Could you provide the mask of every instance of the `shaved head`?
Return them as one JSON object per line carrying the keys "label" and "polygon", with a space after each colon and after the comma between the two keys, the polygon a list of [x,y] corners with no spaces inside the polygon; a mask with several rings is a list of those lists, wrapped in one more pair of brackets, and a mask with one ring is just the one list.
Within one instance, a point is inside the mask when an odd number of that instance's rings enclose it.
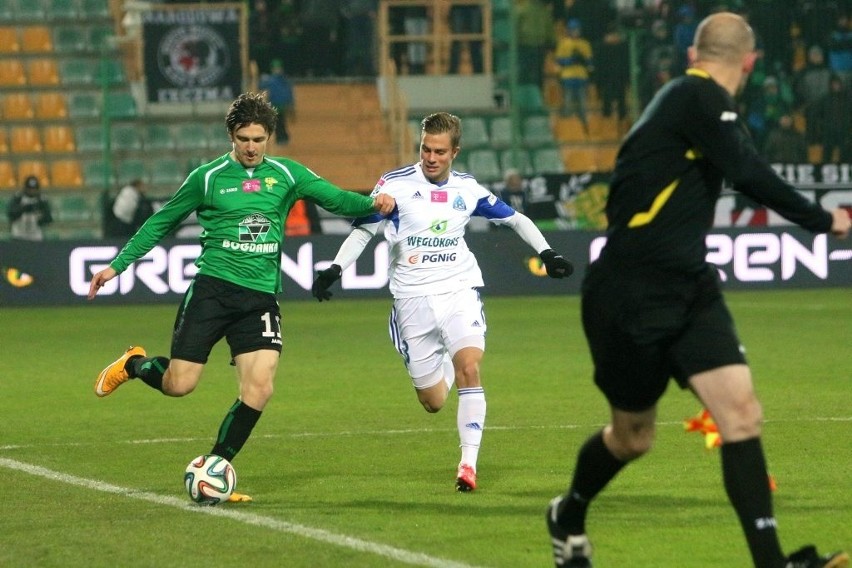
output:
{"label": "shaved head", "polygon": [[752,29],[741,16],[728,12],[721,12],[709,16],[700,23],[696,31],[694,42],[697,60],[702,61],[714,61],[726,64],[737,65],[741,64],[744,56],[754,50],[755,44],[755,38]]}

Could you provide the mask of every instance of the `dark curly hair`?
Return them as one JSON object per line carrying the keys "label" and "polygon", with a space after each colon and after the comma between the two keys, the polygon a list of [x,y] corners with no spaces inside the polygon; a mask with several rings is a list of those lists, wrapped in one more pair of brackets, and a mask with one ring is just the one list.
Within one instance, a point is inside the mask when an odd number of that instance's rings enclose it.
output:
{"label": "dark curly hair", "polygon": [[267,133],[274,133],[277,122],[277,110],[269,103],[264,93],[248,92],[239,95],[231,104],[226,115],[225,123],[228,131],[231,135],[238,129],[251,124],[258,124],[264,127]]}

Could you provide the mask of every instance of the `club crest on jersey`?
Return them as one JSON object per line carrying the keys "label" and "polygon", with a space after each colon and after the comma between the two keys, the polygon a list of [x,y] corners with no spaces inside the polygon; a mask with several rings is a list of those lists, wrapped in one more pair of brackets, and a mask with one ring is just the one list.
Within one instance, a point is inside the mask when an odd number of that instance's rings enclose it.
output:
{"label": "club crest on jersey", "polygon": [[464,199],[459,195],[457,195],[452,204],[453,209],[459,211],[466,211],[466,205]]}
{"label": "club crest on jersey", "polygon": [[267,177],[263,179],[265,187],[269,191],[273,191],[274,187],[278,182],[278,180],[272,177]]}
{"label": "club crest on jersey", "polygon": [[242,188],[243,192],[256,192],[260,191],[260,179],[250,179],[242,181]]}
{"label": "club crest on jersey", "polygon": [[431,223],[430,230],[433,233],[438,235],[442,234],[447,231],[448,224],[448,220],[436,220]]}
{"label": "club crest on jersey", "polygon": [[381,189],[385,182],[385,178],[380,178],[372,191],[370,195],[370,197],[376,197]]}
{"label": "club crest on jersey", "polygon": [[431,203],[446,203],[448,199],[447,192],[445,191],[430,191],[431,199]]}
{"label": "club crest on jersey", "polygon": [[265,242],[271,226],[270,220],[260,213],[255,213],[248,216],[241,221],[238,228],[240,242]]}

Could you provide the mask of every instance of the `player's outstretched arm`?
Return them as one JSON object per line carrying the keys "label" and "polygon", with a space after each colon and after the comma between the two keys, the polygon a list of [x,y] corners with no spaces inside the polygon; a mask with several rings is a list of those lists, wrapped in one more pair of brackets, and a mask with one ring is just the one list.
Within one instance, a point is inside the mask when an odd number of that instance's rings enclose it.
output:
{"label": "player's outstretched arm", "polygon": [[850,216],[847,210],[842,208],[836,208],[831,211],[832,215],[832,220],[831,233],[838,238],[845,238],[849,235],[851,222],[850,220]]}
{"label": "player's outstretched arm", "polygon": [[107,267],[94,275],[90,283],[89,291],[87,296],[88,300],[93,300],[97,292],[105,283],[114,278],[117,274],[115,270],[111,267]]}
{"label": "player's outstretched arm", "polygon": [[382,215],[389,215],[394,209],[396,205],[395,200],[393,197],[385,193],[380,193],[373,198],[373,203],[374,209]]}
{"label": "player's outstretched arm", "polygon": [[319,271],[317,277],[312,285],[311,291],[313,296],[320,302],[331,300],[332,293],[328,290],[334,282],[341,278],[342,272],[342,268],[336,264],[332,264],[329,268]]}
{"label": "player's outstretched arm", "polygon": [[328,290],[334,283],[341,278],[343,269],[355,262],[375,233],[379,224],[374,223],[354,228],[342,244],[331,266],[324,270],[319,271],[311,289],[312,294],[319,302],[330,300],[333,294]]}
{"label": "player's outstretched arm", "polygon": [[549,277],[559,279],[568,277],[573,273],[574,269],[573,264],[553,249],[546,249],[538,253]]}

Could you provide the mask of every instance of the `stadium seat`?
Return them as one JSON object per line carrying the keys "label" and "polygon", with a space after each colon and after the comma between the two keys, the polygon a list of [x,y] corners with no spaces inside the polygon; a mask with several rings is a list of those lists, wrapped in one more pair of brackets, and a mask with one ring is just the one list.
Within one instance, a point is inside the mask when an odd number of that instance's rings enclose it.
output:
{"label": "stadium seat", "polygon": [[16,0],[0,0],[0,21],[5,22],[11,22],[15,20],[16,12]]}
{"label": "stadium seat", "polygon": [[146,172],[146,166],[145,161],[138,159],[127,159],[118,164],[116,180],[118,184],[123,185],[128,183],[135,179],[141,179],[147,181],[149,177]]}
{"label": "stadium seat", "polygon": [[50,187],[50,181],[48,168],[45,162],[40,160],[23,160],[18,162],[17,175],[19,180],[23,180],[32,174],[38,178],[42,188],[46,188]]}
{"label": "stadium seat", "polygon": [[608,144],[599,146],[597,160],[599,171],[610,172],[614,170],[617,154],[620,147],[616,144]]}
{"label": "stadium seat", "polygon": [[499,116],[491,119],[490,123],[491,137],[491,143],[493,148],[504,148],[509,147],[512,143],[512,129],[510,116]]}
{"label": "stadium seat", "polygon": [[96,118],[100,116],[100,101],[99,96],[93,93],[81,92],[74,92],[69,95],[69,113],[70,117],[75,119],[84,118]]}
{"label": "stadium seat", "polygon": [[547,145],[553,145],[554,139],[550,124],[550,119],[548,116],[534,115],[525,118],[523,124],[523,138],[524,144],[528,147],[533,147]]}
{"label": "stadium seat", "polygon": [[208,146],[208,138],[209,134],[205,126],[197,122],[184,122],[177,125],[175,134],[176,144],[179,149],[184,150],[206,149]]}
{"label": "stadium seat", "polygon": [[0,58],[0,86],[24,86],[27,82],[27,78],[22,61],[16,58]]}
{"label": "stadium seat", "polygon": [[41,58],[30,60],[28,67],[28,81],[31,86],[55,86],[60,84],[59,75],[56,59],[52,58]]}
{"label": "stadium seat", "polygon": [[152,162],[150,182],[155,185],[164,185],[175,186],[170,188],[171,192],[178,187],[185,179],[188,173],[179,160],[173,159],[160,159]]}
{"label": "stadium seat", "polygon": [[54,20],[76,20],[79,16],[79,8],[76,0],[47,0],[48,12],[48,17]]}
{"label": "stadium seat", "polygon": [[0,26],[0,54],[11,54],[18,53],[21,48],[20,42],[18,36],[18,31],[16,26]]}
{"label": "stadium seat", "polygon": [[105,109],[108,115],[113,118],[132,118],[136,116],[137,112],[136,104],[132,95],[128,92],[120,92],[118,93],[110,93],[107,97],[105,103]]}
{"label": "stadium seat", "polygon": [[555,131],[557,140],[561,142],[586,142],[588,139],[581,121],[575,116],[569,117],[562,117],[557,120]]}
{"label": "stadium seat", "polygon": [[509,169],[516,169],[523,175],[529,175],[534,173],[529,153],[525,150],[521,149],[517,149],[517,161],[515,160],[515,156],[512,149],[508,149],[500,152],[500,163],[502,171],[504,172]]}
{"label": "stadium seat", "polygon": [[10,129],[10,148],[13,153],[40,153],[43,149],[40,132],[38,128],[33,126],[15,126]]}
{"label": "stadium seat", "polygon": [[110,85],[119,85],[125,83],[127,79],[123,64],[119,59],[101,59],[96,66],[97,70],[95,74],[96,81],[101,85],[105,82]]}
{"label": "stadium seat", "polygon": [[94,18],[97,19],[106,19],[110,17],[109,0],[81,0],[81,12],[83,17],[90,19]]}
{"label": "stadium seat", "polygon": [[35,23],[43,21],[46,15],[44,6],[40,0],[17,0],[16,19],[20,22]]}
{"label": "stadium seat", "polygon": [[83,163],[83,176],[86,187],[98,189],[104,189],[113,185],[115,177],[113,172],[107,172],[107,164],[101,160],[88,160]]}
{"label": "stadium seat", "polygon": [[67,125],[49,125],[44,127],[43,131],[44,145],[44,151],[50,153],[61,153],[74,152],[76,149],[74,134],[72,127]]}
{"label": "stadium seat", "polygon": [[539,86],[530,84],[522,84],[517,86],[517,92],[518,104],[522,112],[527,113],[539,113],[546,112],[543,96]]}
{"label": "stadium seat", "polygon": [[68,117],[68,110],[64,93],[60,91],[46,91],[35,94],[35,114],[37,118],[45,120],[56,119],[63,119]]}
{"label": "stadium seat", "polygon": [[21,31],[21,51],[27,53],[50,53],[53,49],[53,42],[50,29],[46,26],[40,25],[24,26]]}
{"label": "stadium seat", "polygon": [[142,149],[142,139],[138,127],[134,124],[114,124],[111,129],[110,137],[111,139],[111,149],[115,151],[137,151]]}
{"label": "stadium seat", "polygon": [[553,147],[541,148],[533,151],[532,156],[534,169],[536,174],[565,173],[565,163],[563,162],[562,155],[558,148]]}
{"label": "stadium seat", "polygon": [[103,151],[104,147],[103,136],[103,127],[99,125],[90,124],[76,127],[76,142],[78,151],[83,152],[88,152]]}
{"label": "stadium seat", "polygon": [[487,183],[499,180],[501,177],[501,171],[497,155],[495,151],[490,149],[482,149],[469,152],[467,156],[469,170],[477,179],[480,183]]}
{"label": "stadium seat", "polygon": [[[56,198],[56,205],[55,209],[57,219],[61,221],[93,221],[95,208],[85,196],[78,193],[74,193],[69,195],[61,195]],[[54,185],[58,187],[58,185],[54,180]]]}
{"label": "stadium seat", "polygon": [[94,84],[97,61],[80,57],[74,58],[66,58],[62,59],[60,66],[62,84],[72,86],[90,86]]}
{"label": "stadium seat", "polygon": [[596,141],[617,141],[620,137],[618,121],[616,115],[606,117],[597,112],[590,112],[587,117],[589,128],[589,139]]}
{"label": "stadium seat", "polygon": [[89,27],[88,40],[89,49],[99,52],[103,49],[110,51],[115,50],[115,45],[111,40],[116,36],[115,31],[111,25],[94,25]]}
{"label": "stadium seat", "polygon": [[59,188],[78,188],[83,186],[83,175],[81,165],[79,161],[75,159],[63,159],[54,161],[50,164],[50,174],[54,187]]}
{"label": "stadium seat", "polygon": [[464,144],[468,149],[472,149],[489,146],[490,142],[486,122],[484,118],[476,116],[471,116],[462,120],[462,136]]}
{"label": "stadium seat", "polygon": [[591,146],[570,146],[563,149],[564,162],[566,166],[566,170],[571,173],[579,173],[594,172],[598,171],[597,150]]}
{"label": "stadium seat", "polygon": [[8,154],[10,149],[9,146],[8,133],[5,127],[0,126],[0,154]]}
{"label": "stadium seat", "polygon": [[18,189],[17,179],[14,166],[12,162],[8,160],[0,160],[0,190],[17,190]]}
{"label": "stadium seat", "polygon": [[4,119],[9,120],[24,120],[31,119],[36,115],[29,96],[27,92],[9,92],[3,96],[0,111]]}
{"label": "stadium seat", "polygon": [[174,149],[176,144],[170,126],[166,124],[152,123],[148,123],[146,127],[145,138],[145,146],[146,150],[170,150]]}
{"label": "stadium seat", "polygon": [[78,54],[86,51],[87,47],[87,38],[82,28],[78,26],[65,25],[56,27],[54,33],[54,44],[57,52],[61,54]]}

